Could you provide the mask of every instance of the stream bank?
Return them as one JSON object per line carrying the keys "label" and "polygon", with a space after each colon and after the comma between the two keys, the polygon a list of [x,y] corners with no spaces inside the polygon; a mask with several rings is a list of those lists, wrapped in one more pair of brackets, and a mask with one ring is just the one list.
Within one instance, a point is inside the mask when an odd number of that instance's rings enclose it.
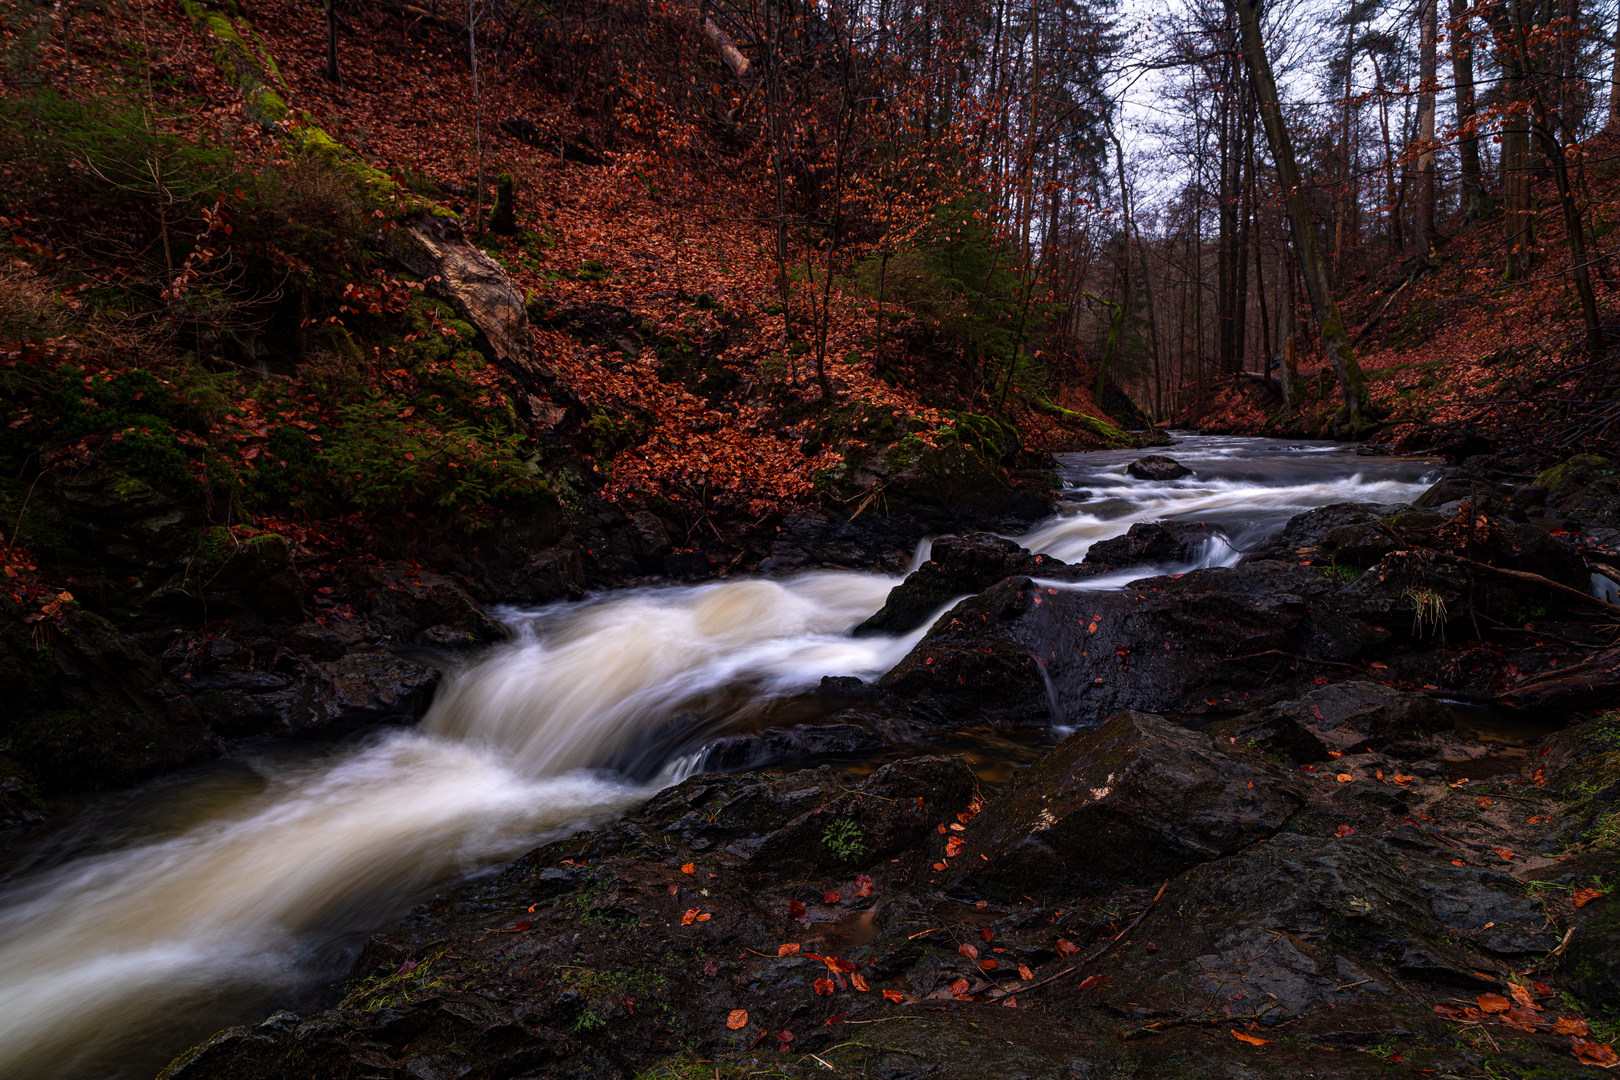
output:
{"label": "stream bank", "polygon": [[[116,1055],[123,1031],[158,1029],[153,1002],[207,1024],[194,1002],[232,986],[277,1016],[267,1028],[233,1029],[175,1068],[184,1075],[296,1075],[296,1069],[604,1076],[683,1068],[682,1045],[742,1069],[820,1067],[780,1032],[807,1028],[890,990],[927,1008],[974,1009],[998,992],[969,981],[966,1003],[920,974],[824,965],[835,1002],[804,979],[810,1012],[771,974],[738,968],[730,981],[692,974],[791,944],[854,966],[907,910],[948,919],[993,910],[1013,923],[954,923],[1009,948],[1040,983],[1068,949],[1035,933],[1049,926],[1086,955],[1168,889],[1141,926],[1156,927],[1171,896],[1200,897],[1213,938],[1179,941],[1167,925],[1150,939],[1173,967],[1141,969],[1133,979],[1173,978],[1170,999],[1203,1002],[1205,961],[1262,926],[1295,935],[1319,979],[1346,963],[1373,975],[1403,1010],[1432,1010],[1439,988],[1486,971],[1502,993],[1552,948],[1512,899],[1564,853],[1606,859],[1606,773],[1589,737],[1556,736],[1569,671],[1603,654],[1601,630],[1562,594],[1450,563],[1536,565],[1556,579],[1579,584],[1593,553],[1509,516],[1472,515],[1423,462],[1379,464],[1328,449],[1186,441],[1191,477],[1128,482],[1125,462],[1075,461],[1059,517],[1015,542],[979,533],[938,540],[910,576],[828,571],[641,590],[498,615],[515,639],[450,674],[425,723],[282,769],[261,764],[254,787],[150,840],[135,835],[89,859],[57,844],[7,887],[12,1054]],[[1167,1005],[1135,982],[1128,998],[1098,1004],[1058,1046],[1021,1028],[1036,1076],[1141,1063],[1184,1069],[1189,1048],[1151,1060],[1104,1029],[1151,1004],[1139,1027],[1182,1041],[1240,1017],[1222,1005]],[[1394,891],[1371,939],[1319,941],[1309,929],[1373,887],[1377,842],[1418,857],[1428,892]],[[1285,952],[1293,976],[1247,966],[1237,972],[1287,1004],[1288,1029],[1252,1015],[1268,1044],[1335,1020],[1338,1001]],[[1279,897],[1270,915],[1208,892],[1228,871],[1253,887],[1354,860],[1343,896]],[[757,982],[772,1032],[748,1053],[711,1020],[728,995]],[[1592,1024],[1604,1024],[1602,953],[1578,973],[1539,980],[1580,998]],[[1511,699],[1513,690],[1545,701],[1508,723],[1459,715],[1445,700]],[[1484,915],[1467,925],[1440,901],[1464,893],[1454,859],[1482,872]],[[327,994],[359,943],[435,892],[442,896],[366,945],[350,980]],[[1059,980],[1013,995],[1068,1023]],[[189,896],[174,922],[109,918]],[[977,775],[955,759],[918,763],[966,738],[977,741]],[[647,895],[594,916],[596,900],[627,880]],[[1303,854],[1280,870],[1254,861],[1285,839]],[[1513,1060],[1563,1068],[1547,1040]],[[1481,622],[1512,629],[1506,648],[1471,632]],[[600,833],[591,831],[651,797],[648,810]],[[1570,895],[1604,866],[1546,887]],[[1423,1047],[1457,1050],[1425,1019]],[[493,879],[480,872],[553,840]],[[683,905],[675,919],[647,902],[672,896]],[[1299,484],[1291,460],[1328,478]],[[643,984],[655,959],[670,989]],[[1341,490],[1373,498],[1321,506]],[[110,958],[141,977],[103,975]],[[97,1008],[75,1021],[90,984]]]}

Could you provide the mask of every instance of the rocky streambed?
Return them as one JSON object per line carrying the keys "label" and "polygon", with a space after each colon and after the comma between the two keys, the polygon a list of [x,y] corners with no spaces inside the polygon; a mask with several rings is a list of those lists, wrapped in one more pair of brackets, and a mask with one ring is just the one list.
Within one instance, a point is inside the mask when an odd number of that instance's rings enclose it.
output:
{"label": "rocky streambed", "polygon": [[[1620,933],[1609,910],[1620,785],[1620,728],[1605,714],[1620,676],[1600,578],[1614,561],[1601,526],[1557,514],[1558,499],[1478,473],[1347,477],[1343,459],[1210,441],[1180,451],[1194,473],[1141,482],[1100,454],[1070,475],[1062,514],[1016,540],[980,533],[936,538],[908,576],[805,572],[794,541],[777,541],[797,575],[655,589],[500,617],[512,638],[475,665],[454,665],[425,722],[285,767],[267,763],[200,820],[96,853],[41,855],[0,911],[0,997],[13,1066],[107,1074],[106,1061],[154,1054],[136,1030],[202,1037],[209,1016],[274,1015],[211,1037],[169,1065],[172,1077],[441,1076],[1210,1076],[1578,1076],[1609,1063]],[[192,1010],[190,1029],[157,1016]]]}

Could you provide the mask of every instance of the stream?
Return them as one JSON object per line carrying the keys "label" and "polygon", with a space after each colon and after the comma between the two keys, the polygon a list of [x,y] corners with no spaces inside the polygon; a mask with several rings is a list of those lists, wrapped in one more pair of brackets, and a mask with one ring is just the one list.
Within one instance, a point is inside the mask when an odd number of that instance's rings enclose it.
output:
{"label": "stream", "polygon": [[[496,611],[511,640],[453,665],[429,713],[415,728],[368,732],[337,744],[254,743],[207,767],[101,798],[0,865],[0,1077],[144,1077],[217,1028],[262,1018],[277,1009],[321,1007],[365,940],[439,888],[492,870],[538,844],[611,821],[664,787],[702,769],[707,745],[722,734],[780,723],[783,705],[832,674],[874,680],[904,657],[923,634],[853,638],[849,631],[880,607],[899,576],[842,571],[617,590],[581,602]],[[1218,524],[1229,539],[1209,542],[1195,565],[1228,565],[1299,512],[1335,502],[1409,502],[1439,475],[1434,461],[1358,457],[1353,446],[1233,437],[1184,436],[1164,451],[1196,472],[1176,482],[1141,482],[1124,471],[1143,450],[1064,455],[1059,513],[1017,540],[1031,549],[1077,563],[1092,543],[1122,534],[1135,522],[1175,518]],[[1159,569],[1130,570],[1085,584],[1113,588]]]}

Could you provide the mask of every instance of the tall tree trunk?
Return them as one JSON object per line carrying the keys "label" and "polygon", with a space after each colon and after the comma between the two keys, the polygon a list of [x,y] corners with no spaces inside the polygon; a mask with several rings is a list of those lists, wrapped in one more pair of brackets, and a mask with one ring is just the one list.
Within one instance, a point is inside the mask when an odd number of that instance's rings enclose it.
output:
{"label": "tall tree trunk", "polygon": [[1489,203],[1482,185],[1478,135],[1476,130],[1477,118],[1472,41],[1469,36],[1470,6],[1467,0],[1450,0],[1449,9],[1450,50],[1454,80],[1462,210],[1467,221],[1479,220],[1489,211]]}
{"label": "tall tree trunk", "polygon": [[1372,414],[1364,373],[1359,366],[1332,293],[1326,267],[1318,251],[1308,195],[1300,177],[1292,143],[1281,113],[1278,91],[1263,41],[1257,0],[1227,0],[1237,11],[1242,32],[1242,53],[1249,70],[1281,188],[1285,194],[1295,252],[1305,273],[1305,282],[1324,347],[1341,386],[1344,402],[1343,410],[1332,426],[1337,433],[1353,436],[1363,433]]}
{"label": "tall tree trunk", "polygon": [[338,24],[336,8],[336,0],[325,0],[326,36],[327,53],[324,77],[331,82],[341,84],[338,55]]}
{"label": "tall tree trunk", "polygon": [[1354,4],[1352,0],[1349,24],[1347,30],[1344,57],[1344,91],[1340,139],[1343,150],[1343,172],[1337,190],[1332,271],[1332,280],[1336,285],[1341,280],[1348,210],[1347,203],[1354,203],[1350,197],[1355,171],[1355,155],[1351,140],[1351,101],[1353,94],[1354,49],[1355,39]]}
{"label": "tall tree trunk", "polygon": [[1506,107],[1501,120],[1501,162],[1504,214],[1504,245],[1506,252],[1503,280],[1507,282],[1521,281],[1529,276],[1534,256],[1534,222],[1531,204],[1533,178],[1530,163],[1530,57],[1523,54],[1517,44],[1515,27],[1519,20],[1519,0],[1506,0],[1494,14],[1501,74],[1501,96]]}
{"label": "tall tree trunk", "polygon": [[[1595,359],[1604,354],[1603,336],[1599,313],[1591,280],[1585,243],[1585,228],[1583,216],[1574,198],[1566,156],[1553,129],[1542,78],[1528,85],[1533,118],[1530,127],[1553,172],[1563,213],[1572,271],[1585,322],[1587,352]],[[1519,9],[1515,3],[1512,13],[1514,47],[1520,72],[1535,70],[1541,66],[1532,55]]]}
{"label": "tall tree trunk", "polygon": [[1418,136],[1421,147],[1417,165],[1416,215],[1415,229],[1419,251],[1424,260],[1432,262],[1436,238],[1435,227],[1435,206],[1436,202],[1434,141],[1435,137],[1437,43],[1437,16],[1438,0],[1422,0],[1421,20],[1420,69],[1421,89],[1419,101]]}
{"label": "tall tree trunk", "polygon": [[1613,58],[1608,103],[1608,112],[1605,130],[1612,131],[1620,130],[1620,9],[1617,9],[1616,25],[1613,37]]}

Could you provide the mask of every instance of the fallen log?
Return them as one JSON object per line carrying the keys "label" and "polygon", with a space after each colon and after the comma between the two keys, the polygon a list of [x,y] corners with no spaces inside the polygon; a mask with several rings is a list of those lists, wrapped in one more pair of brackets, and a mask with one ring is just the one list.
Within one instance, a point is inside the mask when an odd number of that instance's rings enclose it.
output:
{"label": "fallen log", "polygon": [[703,31],[709,42],[739,81],[750,81],[752,77],[751,65],[747,58],[738,50],[732,40],[709,19],[704,19]]}
{"label": "fallen log", "polygon": [[1536,675],[1501,695],[1503,699],[1523,707],[1581,709],[1611,706],[1620,696],[1620,646],[1605,650],[1569,667]]}

